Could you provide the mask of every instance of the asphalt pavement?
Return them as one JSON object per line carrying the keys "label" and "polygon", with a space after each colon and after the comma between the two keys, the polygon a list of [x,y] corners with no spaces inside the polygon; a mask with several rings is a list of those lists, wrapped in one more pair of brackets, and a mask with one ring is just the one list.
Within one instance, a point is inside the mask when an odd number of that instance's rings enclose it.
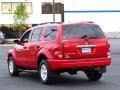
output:
{"label": "asphalt pavement", "polygon": [[58,78],[54,84],[50,85],[44,85],[40,83],[38,76],[35,72],[27,72],[19,73],[21,74],[17,77],[13,77],[9,76],[7,68],[6,58],[8,50],[11,48],[12,48],[12,46],[6,45],[0,45],[0,90],[120,90],[120,68],[119,70],[120,62],[120,39],[110,39],[109,41],[111,45],[111,51],[112,61],[112,65],[108,66],[107,69],[107,73],[103,74],[103,76],[100,81],[96,82],[93,82],[89,81],[83,72],[78,72],[78,74],[73,76],[66,73],[63,73],[60,78]]}

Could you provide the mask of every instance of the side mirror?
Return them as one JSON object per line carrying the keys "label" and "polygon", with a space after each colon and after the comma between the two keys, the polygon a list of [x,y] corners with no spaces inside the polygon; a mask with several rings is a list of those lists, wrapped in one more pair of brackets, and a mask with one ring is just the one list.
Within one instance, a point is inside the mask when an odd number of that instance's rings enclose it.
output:
{"label": "side mirror", "polygon": [[14,40],[14,43],[19,44],[20,44],[20,41],[18,40]]}

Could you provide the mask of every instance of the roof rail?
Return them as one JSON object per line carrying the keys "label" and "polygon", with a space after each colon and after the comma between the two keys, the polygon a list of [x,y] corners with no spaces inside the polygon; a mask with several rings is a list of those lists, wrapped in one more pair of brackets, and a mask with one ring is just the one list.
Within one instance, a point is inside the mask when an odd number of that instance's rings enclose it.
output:
{"label": "roof rail", "polygon": [[40,23],[39,25],[48,24],[46,23]]}
{"label": "roof rail", "polygon": [[92,21],[82,21],[80,22],[91,23],[95,23]]}
{"label": "roof rail", "polygon": [[40,25],[47,24],[61,24],[63,22],[47,22],[43,23],[38,24]]}

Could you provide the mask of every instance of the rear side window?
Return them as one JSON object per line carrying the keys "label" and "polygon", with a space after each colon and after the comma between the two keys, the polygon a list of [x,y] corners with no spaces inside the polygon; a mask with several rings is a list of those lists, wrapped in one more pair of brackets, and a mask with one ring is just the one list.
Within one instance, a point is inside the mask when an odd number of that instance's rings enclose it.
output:
{"label": "rear side window", "polygon": [[42,31],[42,27],[38,27],[34,29],[31,39],[31,42],[35,42],[40,41],[41,31]]}
{"label": "rear side window", "polygon": [[86,37],[89,38],[101,38],[105,37],[100,27],[97,25],[82,24],[80,25],[81,24],[77,24],[73,25],[69,25],[63,26],[64,30],[63,31],[63,39],[78,39]]}
{"label": "rear side window", "polygon": [[55,26],[51,26],[47,27],[47,28],[45,36],[45,40],[47,41],[51,40],[55,40],[56,39],[57,27]]}

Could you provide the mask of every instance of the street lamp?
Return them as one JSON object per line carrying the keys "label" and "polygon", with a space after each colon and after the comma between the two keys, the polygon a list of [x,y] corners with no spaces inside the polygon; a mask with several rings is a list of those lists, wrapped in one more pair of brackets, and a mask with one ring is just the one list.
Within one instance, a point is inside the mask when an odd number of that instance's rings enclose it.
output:
{"label": "street lamp", "polygon": [[61,10],[61,22],[64,22],[64,1],[62,0],[61,3],[61,8],[60,6]]}
{"label": "street lamp", "polygon": [[[64,5],[63,0],[60,2],[60,9],[59,7],[60,11],[61,17],[61,22],[64,22]],[[53,22],[57,21],[55,19],[56,9],[56,5],[55,0],[53,0],[52,3],[53,3],[52,8],[53,18]]]}
{"label": "street lamp", "polygon": [[[11,14],[11,9],[8,9],[9,14]],[[9,28],[10,28],[11,31],[11,23]]]}

